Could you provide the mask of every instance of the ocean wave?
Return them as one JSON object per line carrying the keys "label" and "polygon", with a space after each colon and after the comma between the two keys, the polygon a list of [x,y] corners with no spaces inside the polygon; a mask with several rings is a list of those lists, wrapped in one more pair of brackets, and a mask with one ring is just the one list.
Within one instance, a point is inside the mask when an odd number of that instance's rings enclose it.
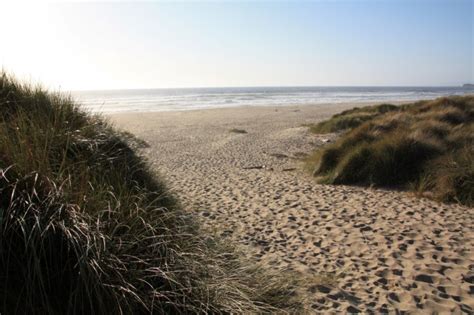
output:
{"label": "ocean wave", "polygon": [[119,112],[192,110],[196,109],[217,108],[241,106],[273,106],[319,104],[351,102],[355,103],[374,102],[407,101],[432,98],[448,95],[461,95],[474,92],[474,90],[452,87],[288,87],[254,88],[218,88],[184,89],[132,90],[71,92],[86,109],[98,112]]}

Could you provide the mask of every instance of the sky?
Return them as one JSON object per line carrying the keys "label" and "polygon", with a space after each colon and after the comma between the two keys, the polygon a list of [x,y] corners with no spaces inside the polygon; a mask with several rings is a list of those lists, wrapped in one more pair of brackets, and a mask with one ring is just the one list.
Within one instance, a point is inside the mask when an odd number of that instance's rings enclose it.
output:
{"label": "sky", "polygon": [[186,2],[82,3],[0,4],[0,65],[3,69],[31,82],[42,82],[46,87],[63,90],[187,87],[272,86],[443,86],[474,83],[474,41],[473,36],[474,0],[410,0],[307,1],[271,2],[264,1]]}

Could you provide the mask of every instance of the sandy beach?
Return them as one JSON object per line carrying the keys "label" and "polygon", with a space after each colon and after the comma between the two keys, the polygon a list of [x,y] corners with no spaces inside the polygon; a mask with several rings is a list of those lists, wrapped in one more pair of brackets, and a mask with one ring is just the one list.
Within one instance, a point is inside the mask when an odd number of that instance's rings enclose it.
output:
{"label": "sandy beach", "polygon": [[[109,117],[119,128],[132,132],[149,144],[144,153],[160,173],[162,173],[187,210],[198,214],[206,228],[230,238],[245,246],[249,253],[263,264],[283,271],[291,270],[301,275],[305,280],[300,293],[305,296],[308,309],[313,312],[381,312],[398,310],[416,313],[474,313],[474,209],[456,205],[441,204],[431,200],[417,198],[409,193],[359,187],[320,185],[303,169],[302,158],[316,147],[334,140],[336,135],[311,135],[304,125],[325,119],[342,110],[355,107],[351,104],[330,104],[314,106],[270,107],[251,107],[173,112],[113,114]],[[241,133],[231,132],[234,128],[246,131]]]}

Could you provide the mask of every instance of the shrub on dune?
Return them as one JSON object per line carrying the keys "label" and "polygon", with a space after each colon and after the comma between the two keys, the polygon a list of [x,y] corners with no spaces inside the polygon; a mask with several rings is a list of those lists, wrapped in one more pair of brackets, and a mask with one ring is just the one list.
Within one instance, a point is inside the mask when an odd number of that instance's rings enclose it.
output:
{"label": "shrub on dune", "polygon": [[474,144],[466,146],[452,154],[442,156],[430,162],[426,172],[427,180],[427,184],[437,199],[447,202],[457,202],[468,205],[474,205]]}
{"label": "shrub on dune", "polygon": [[[309,166],[320,182],[338,184],[356,184],[386,186],[412,186],[417,183],[424,182],[423,189],[432,191],[437,198],[444,201],[457,201],[469,205],[473,205],[472,152],[474,141],[474,96],[442,98],[431,101],[423,101],[401,106],[396,110],[388,110],[384,113],[373,117],[355,128],[344,133],[336,142],[316,151],[308,160]],[[351,114],[351,110],[345,112]],[[338,117],[345,115],[341,113]]]}
{"label": "shrub on dune", "polygon": [[356,147],[342,159],[336,170],[336,174],[333,180],[334,184],[373,184],[381,186],[390,186],[402,184],[414,179],[422,170],[423,161],[430,158],[437,150],[430,145],[422,142],[418,142],[400,136],[396,136],[391,138],[385,139]]}
{"label": "shrub on dune", "polygon": [[382,104],[380,105],[363,107],[361,108],[354,108],[350,110],[347,110],[333,116],[331,119],[309,126],[311,131],[315,133],[324,133],[335,132],[349,129],[354,128],[360,125],[365,122],[370,120],[387,112],[395,111],[398,109],[397,106],[389,104]]}
{"label": "shrub on dune", "polygon": [[299,308],[299,303],[294,300],[292,285],[280,276],[243,261],[233,248],[203,233],[191,215],[182,211],[162,180],[149,169],[146,162],[131,148],[142,145],[135,138],[116,130],[100,117],[82,112],[70,98],[21,84],[6,74],[0,74],[0,231],[0,312],[5,314],[26,313],[76,314],[153,313],[179,313],[284,312]]}

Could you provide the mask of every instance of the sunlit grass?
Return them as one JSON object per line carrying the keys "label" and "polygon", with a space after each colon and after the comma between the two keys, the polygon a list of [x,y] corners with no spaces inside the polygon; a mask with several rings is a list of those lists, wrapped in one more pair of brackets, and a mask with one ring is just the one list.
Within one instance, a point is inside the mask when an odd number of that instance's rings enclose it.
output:
{"label": "sunlit grass", "polygon": [[348,110],[347,110],[335,115],[328,120],[315,124],[307,125],[313,133],[329,133],[341,131],[348,129],[354,128],[365,122],[383,114],[387,112],[398,110],[397,106],[389,104],[380,104],[382,105],[370,106],[359,108],[358,107]]}
{"label": "sunlit grass", "polygon": [[338,121],[352,121],[354,113],[377,112],[366,121],[355,124],[354,128],[350,128],[335,142],[315,151],[307,160],[307,166],[321,183],[408,187],[418,191],[430,192],[433,197],[443,201],[454,201],[473,206],[474,192],[474,103],[474,96],[458,97],[441,98],[431,101],[423,101],[392,108],[391,106],[382,112],[376,109],[387,105],[371,107],[347,111],[335,116],[326,122],[322,122],[317,126],[333,126],[329,128],[322,128],[332,132],[348,128],[337,125]]}

